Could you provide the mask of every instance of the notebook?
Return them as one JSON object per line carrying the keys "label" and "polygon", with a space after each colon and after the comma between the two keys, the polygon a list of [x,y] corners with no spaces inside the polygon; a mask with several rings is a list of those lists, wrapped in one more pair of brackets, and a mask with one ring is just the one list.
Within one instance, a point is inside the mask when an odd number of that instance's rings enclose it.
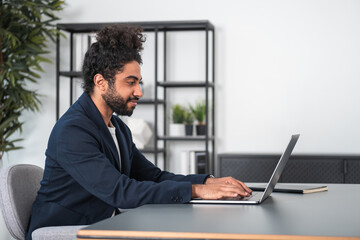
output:
{"label": "notebook", "polygon": [[[306,194],[311,193],[326,191],[328,191],[328,187],[324,185],[320,185],[300,184],[292,184],[288,183],[286,184],[282,183],[278,183],[274,189],[274,192],[294,193]],[[254,183],[250,184],[247,184],[248,187],[255,191],[264,191],[266,187],[266,184],[259,184]]]}
{"label": "notebook", "polygon": [[241,198],[233,198],[213,200],[201,199],[194,199],[189,202],[195,204],[261,204],[264,200],[268,198],[273,191],[286,165],[297,142],[300,135],[296,134],[291,136],[290,142],[288,144],[285,150],[280,158],[274,171],[265,189],[265,191],[261,192],[253,192],[252,196]]}

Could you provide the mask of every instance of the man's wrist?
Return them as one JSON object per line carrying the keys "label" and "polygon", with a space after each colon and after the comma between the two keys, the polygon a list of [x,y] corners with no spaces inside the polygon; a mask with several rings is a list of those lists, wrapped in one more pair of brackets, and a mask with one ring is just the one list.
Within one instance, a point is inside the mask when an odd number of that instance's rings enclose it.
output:
{"label": "man's wrist", "polygon": [[204,184],[210,183],[212,178],[213,180],[215,177],[214,176],[210,174],[210,175],[207,176],[204,181]]}
{"label": "man's wrist", "polygon": [[198,194],[197,190],[198,190],[199,185],[197,184],[193,184],[192,187],[192,196],[191,197],[192,199],[197,198]]}

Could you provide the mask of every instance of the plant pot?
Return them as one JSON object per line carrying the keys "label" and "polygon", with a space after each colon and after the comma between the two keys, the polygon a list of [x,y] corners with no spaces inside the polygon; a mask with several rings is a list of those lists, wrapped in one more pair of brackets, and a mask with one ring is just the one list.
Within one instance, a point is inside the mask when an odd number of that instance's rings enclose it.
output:
{"label": "plant pot", "polygon": [[205,135],[206,133],[206,131],[207,129],[205,124],[201,124],[203,125],[196,125],[196,135]]}
{"label": "plant pot", "polygon": [[194,129],[193,125],[187,124],[185,126],[185,135],[188,136],[192,136],[193,134],[193,129]]}
{"label": "plant pot", "polygon": [[170,123],[169,130],[169,135],[172,136],[184,136],[185,134],[185,125],[183,124],[172,123],[171,125]]}

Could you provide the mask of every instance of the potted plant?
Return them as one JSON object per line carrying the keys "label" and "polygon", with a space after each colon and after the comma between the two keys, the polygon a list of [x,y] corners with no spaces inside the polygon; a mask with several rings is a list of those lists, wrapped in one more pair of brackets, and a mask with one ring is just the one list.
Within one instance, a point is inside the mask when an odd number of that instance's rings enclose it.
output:
{"label": "potted plant", "polygon": [[185,112],[184,118],[185,128],[185,135],[188,136],[192,136],[193,134],[193,130],[194,116],[191,111],[190,109],[186,109]]}
{"label": "potted plant", "polygon": [[15,132],[20,131],[23,123],[20,119],[22,112],[28,110],[33,111],[37,111],[40,103],[39,95],[36,90],[29,89],[27,85],[29,82],[36,83],[41,76],[37,74],[43,70],[40,64],[43,62],[50,62],[50,60],[42,56],[46,52],[46,42],[49,37],[54,42],[59,33],[55,27],[54,21],[59,20],[53,12],[62,10],[63,1],[57,0],[21,1],[4,0],[0,0],[0,45],[1,49],[0,54],[0,159],[5,152],[22,148],[14,143],[23,140],[10,138]]}
{"label": "potted plant", "polygon": [[184,136],[185,130],[184,120],[185,114],[185,108],[179,104],[174,104],[176,105],[172,106],[172,123],[170,124],[170,128],[169,130],[170,136]]}
{"label": "potted plant", "polygon": [[190,105],[190,109],[194,116],[197,121],[196,130],[196,134],[199,135],[205,135],[206,131],[205,119],[206,113],[206,108],[205,101],[199,101],[193,106]]}

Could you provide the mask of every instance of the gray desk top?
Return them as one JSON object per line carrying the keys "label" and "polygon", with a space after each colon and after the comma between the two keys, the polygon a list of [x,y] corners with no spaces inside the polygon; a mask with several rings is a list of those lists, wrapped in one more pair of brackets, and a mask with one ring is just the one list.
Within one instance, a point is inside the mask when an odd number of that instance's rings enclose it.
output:
{"label": "gray desk top", "polygon": [[[256,237],[265,239],[280,235],[287,236],[316,237],[351,237],[360,238],[360,184],[327,184],[330,191],[308,194],[274,193],[260,205],[193,205],[189,204],[155,205],[146,205],[92,225],[79,231],[78,235],[79,239],[90,237],[100,237],[105,238],[110,237],[154,237],[177,238],[187,237],[196,238],[214,238],[218,237],[225,238],[249,238]],[[163,233],[177,233],[167,235]]]}

